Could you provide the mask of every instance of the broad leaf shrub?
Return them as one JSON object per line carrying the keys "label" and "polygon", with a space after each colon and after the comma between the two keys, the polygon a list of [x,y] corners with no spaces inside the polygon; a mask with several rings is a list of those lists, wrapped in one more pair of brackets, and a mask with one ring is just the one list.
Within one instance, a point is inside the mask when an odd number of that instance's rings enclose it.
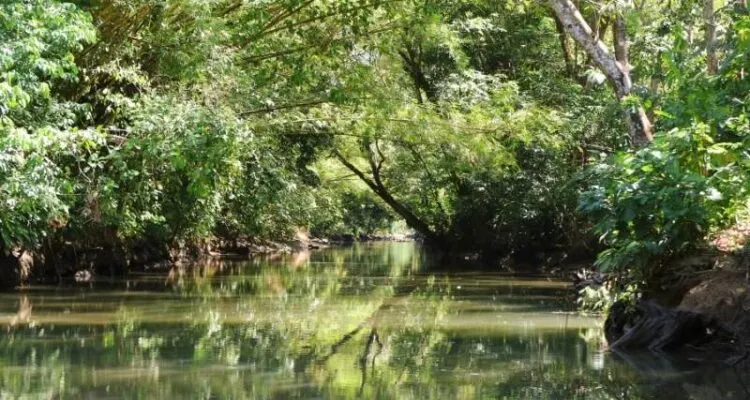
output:
{"label": "broad leaf shrub", "polygon": [[704,239],[711,229],[726,225],[747,196],[747,155],[741,142],[729,142],[715,143],[706,124],[694,123],[687,128],[674,130],[658,136],[651,146],[634,152],[623,152],[613,155],[605,162],[593,166],[585,175],[590,185],[581,195],[579,209],[590,216],[595,223],[594,230],[606,248],[597,258],[596,265],[604,272],[623,275],[635,282],[648,283],[668,260],[692,251],[704,243]]}

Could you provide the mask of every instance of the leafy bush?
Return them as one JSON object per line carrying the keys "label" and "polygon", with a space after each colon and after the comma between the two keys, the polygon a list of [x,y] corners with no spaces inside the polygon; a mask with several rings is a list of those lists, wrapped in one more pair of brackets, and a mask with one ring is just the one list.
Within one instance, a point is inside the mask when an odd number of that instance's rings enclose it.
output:
{"label": "leafy bush", "polygon": [[597,265],[605,272],[624,273],[639,282],[649,281],[665,261],[700,247],[709,230],[728,223],[737,203],[742,203],[747,183],[747,174],[732,160],[737,160],[738,143],[715,143],[710,135],[708,125],[695,122],[692,126],[660,135],[650,147],[633,152],[618,153],[605,162],[595,165],[584,175],[590,186],[581,194],[579,208],[595,221],[594,231],[608,248],[599,255]]}
{"label": "leafy bush", "polygon": [[658,111],[660,132],[649,147],[636,151],[620,152],[593,166],[583,176],[583,182],[589,186],[580,197],[579,209],[586,213],[596,222],[594,229],[607,248],[598,257],[597,264],[602,270],[622,274],[638,284],[648,284],[669,260],[704,246],[706,236],[712,231],[733,223],[739,212],[747,208],[750,191],[750,163],[747,151],[750,140],[750,127],[747,116],[748,80],[743,77],[749,61],[745,51],[750,45],[750,16],[738,14],[728,39],[726,60],[718,75],[711,76],[704,73],[704,60],[692,53],[683,30],[677,27],[672,34],[673,44],[661,59],[665,72],[665,84],[669,89],[661,99],[662,107]]}
{"label": "leafy bush", "polygon": [[6,2],[0,6],[0,251],[5,252],[14,247],[38,247],[43,239],[66,224],[73,187],[64,178],[68,171],[60,162],[64,160],[78,160],[103,143],[102,135],[92,129],[80,130],[71,128],[72,117],[79,109],[79,105],[61,101],[53,96],[53,91],[62,83],[76,80],[77,68],[73,58],[73,52],[80,50],[84,44],[93,41],[95,33],[90,17],[70,4],[42,0],[19,2]]}
{"label": "leafy bush", "polygon": [[0,137],[0,200],[0,250],[8,250],[14,247],[38,247],[44,238],[66,225],[69,218],[69,209],[74,190],[72,183],[65,179],[66,170],[56,163],[64,158],[83,159],[88,152],[101,146],[104,140],[102,135],[93,131],[61,131],[49,128],[35,130],[33,136],[20,129],[14,129]]}

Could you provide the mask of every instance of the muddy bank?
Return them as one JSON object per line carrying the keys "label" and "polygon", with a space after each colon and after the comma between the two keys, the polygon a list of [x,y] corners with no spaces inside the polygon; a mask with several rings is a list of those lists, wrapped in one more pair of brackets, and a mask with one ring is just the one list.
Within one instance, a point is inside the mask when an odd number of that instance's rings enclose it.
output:
{"label": "muddy bank", "polygon": [[718,323],[735,334],[739,343],[744,347],[750,347],[750,281],[748,281],[748,272],[739,270],[728,270],[724,271],[718,271],[707,278],[702,282],[689,290],[678,307],[679,310],[687,310],[698,313]]}
{"label": "muddy bank", "polygon": [[68,279],[87,281],[96,276],[113,276],[124,275],[130,272],[162,270],[167,271],[173,266],[191,264],[196,261],[208,258],[244,258],[256,255],[291,252],[320,249],[336,245],[344,245],[359,242],[388,241],[410,241],[414,239],[404,235],[375,236],[371,235],[358,237],[340,236],[329,238],[315,238],[299,232],[293,238],[277,241],[254,238],[219,238],[202,240],[187,244],[170,246],[163,243],[144,242],[128,246],[95,246],[87,247],[66,243],[49,249],[29,250],[17,249],[4,256],[0,255],[0,289],[8,289],[21,285],[32,283],[53,283]]}
{"label": "muddy bank", "polygon": [[[605,332],[611,351],[625,355],[646,351],[660,355],[666,354],[696,361],[713,362],[725,365],[750,365],[750,283],[750,277],[746,257],[742,254],[717,254],[712,261],[713,268],[695,273],[689,278],[676,281],[671,289],[663,285],[661,292],[653,290],[635,304],[616,303],[611,307],[605,323]],[[693,283],[686,288],[686,282]]]}
{"label": "muddy bank", "polygon": [[139,243],[129,247],[119,246],[101,246],[83,247],[68,243],[49,249],[30,250],[18,249],[0,257],[0,289],[8,289],[21,285],[33,283],[53,283],[69,279],[86,282],[96,276],[120,276],[134,271],[157,270],[167,270],[173,266],[211,257],[248,257],[254,254],[280,253],[311,248],[318,248],[323,245],[312,241],[291,240],[280,242],[250,238],[228,240],[224,239],[205,240],[183,245],[169,246],[165,244],[149,243]]}

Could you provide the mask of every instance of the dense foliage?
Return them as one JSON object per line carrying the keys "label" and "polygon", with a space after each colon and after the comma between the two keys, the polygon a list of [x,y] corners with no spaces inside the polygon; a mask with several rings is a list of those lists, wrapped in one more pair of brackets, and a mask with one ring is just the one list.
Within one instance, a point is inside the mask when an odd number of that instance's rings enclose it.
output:
{"label": "dense foliage", "polygon": [[365,235],[392,230],[397,219],[428,241],[457,250],[479,251],[487,257],[510,256],[538,262],[543,254],[597,250],[591,238],[600,238],[598,266],[644,283],[668,261],[703,245],[705,237],[747,210],[748,187],[747,52],[750,45],[750,22],[744,2],[698,1],[669,2],[643,1],[370,1],[110,0],[92,1],[24,0],[0,5],[0,250],[6,255],[25,250],[44,253],[54,260],[69,249],[108,249],[123,258],[144,244],[157,248],[199,247],[212,239],[288,238],[301,229],[320,235]]}
{"label": "dense foliage", "polygon": [[[746,52],[749,43],[746,12],[737,14],[728,6],[721,14],[729,30],[725,34],[724,62],[715,75],[704,68],[703,55],[695,53],[695,46],[689,42],[689,33],[684,25],[676,24],[664,42],[672,45],[662,52],[658,67],[662,74],[664,89],[655,109],[659,116],[658,123],[660,133],[649,147],[635,151],[618,153],[591,167],[584,177],[590,185],[581,197],[580,208],[595,220],[594,231],[607,247],[599,256],[598,265],[603,271],[623,273],[634,283],[645,284],[654,281],[667,262],[705,247],[705,239],[717,230],[731,226],[747,215],[750,184],[748,162],[747,82],[744,71],[748,66]],[[665,24],[664,20],[651,23]]]}

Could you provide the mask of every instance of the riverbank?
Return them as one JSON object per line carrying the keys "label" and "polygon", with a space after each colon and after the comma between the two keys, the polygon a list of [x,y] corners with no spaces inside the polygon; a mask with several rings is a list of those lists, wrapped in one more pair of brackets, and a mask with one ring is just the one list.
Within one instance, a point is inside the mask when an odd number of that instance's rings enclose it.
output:
{"label": "riverbank", "polygon": [[319,238],[311,237],[299,230],[293,238],[274,240],[247,237],[230,239],[224,238],[207,239],[183,245],[170,246],[165,244],[143,243],[129,247],[119,246],[102,246],[84,247],[67,243],[55,249],[43,249],[32,250],[16,249],[7,255],[0,257],[0,289],[6,289],[33,282],[40,283],[51,283],[68,279],[89,280],[98,275],[121,276],[135,271],[156,270],[166,270],[176,265],[193,263],[201,259],[214,258],[230,258],[241,259],[255,255],[291,253],[296,251],[315,250],[360,242],[386,241],[391,242],[404,242],[415,240],[407,235],[337,235],[330,238]]}
{"label": "riverbank", "polygon": [[177,264],[208,257],[218,257],[226,255],[245,256],[268,253],[293,251],[294,241],[274,241],[251,238],[231,239],[208,239],[180,245],[169,245],[165,243],[145,242],[130,245],[84,246],[70,242],[54,246],[43,247],[35,250],[15,249],[8,254],[0,258],[0,288],[9,288],[30,283],[46,283],[57,282],[67,279],[89,279],[97,275],[121,276],[133,271],[159,269],[166,269]]}
{"label": "riverbank", "polygon": [[735,366],[739,365],[750,366],[750,253],[746,244],[747,238],[746,232],[736,227],[719,233],[711,242],[710,248],[664,265],[659,275],[633,304],[619,300],[609,309],[605,329],[610,348],[617,353],[632,354],[647,350],[660,357],[671,357],[705,363]]}
{"label": "riverbank", "polygon": [[717,233],[710,241],[710,250],[692,257],[688,257],[676,268],[672,282],[666,281],[660,287],[667,293],[670,289],[675,292],[674,298],[679,300],[667,305],[672,306],[677,310],[697,313],[705,319],[730,332],[738,347],[739,352],[750,352],[750,249],[747,242],[750,237],[750,223],[745,221]]}

